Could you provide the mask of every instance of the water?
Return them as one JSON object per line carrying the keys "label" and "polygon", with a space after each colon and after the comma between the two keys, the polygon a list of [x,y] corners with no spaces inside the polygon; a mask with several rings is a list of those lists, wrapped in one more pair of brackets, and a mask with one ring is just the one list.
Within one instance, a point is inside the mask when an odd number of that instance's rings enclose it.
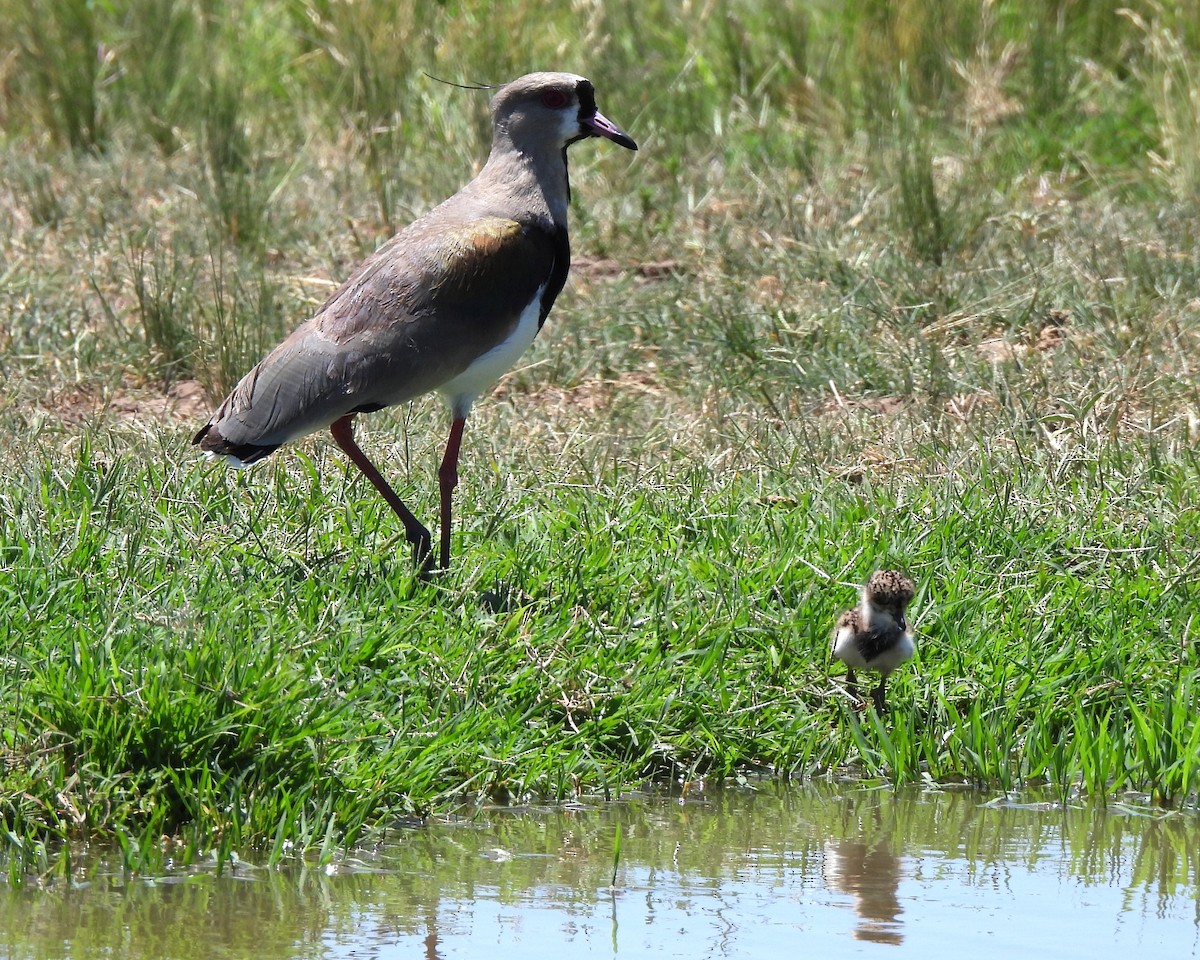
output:
{"label": "water", "polygon": [[[440,958],[565,957],[740,958],[876,956],[938,958],[1190,957],[1200,951],[1200,818],[1143,807],[1071,808],[962,791],[893,791],[848,783],[722,791],[686,801],[644,797],[568,808],[482,811],[478,816],[396,831],[377,847],[323,867],[293,865],[274,870],[242,863],[218,877],[210,865],[168,870],[156,878],[126,878],[100,853],[80,869],[86,883],[0,888],[0,958]],[[616,886],[611,886],[617,824],[622,834]]]}

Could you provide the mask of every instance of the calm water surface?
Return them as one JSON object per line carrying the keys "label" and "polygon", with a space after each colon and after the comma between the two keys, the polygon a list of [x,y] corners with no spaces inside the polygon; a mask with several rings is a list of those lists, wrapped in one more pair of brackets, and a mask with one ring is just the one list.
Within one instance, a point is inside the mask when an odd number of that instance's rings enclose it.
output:
{"label": "calm water surface", "polygon": [[[768,958],[865,956],[941,958],[1192,957],[1200,950],[1200,817],[1139,807],[1075,808],[963,791],[895,791],[826,783],[724,791],[686,802],[637,796],[617,803],[539,810],[485,810],[475,818],[397,831],[383,845],[345,857],[327,869],[294,865],[272,870],[244,863],[220,876],[203,866],[151,878],[125,878],[100,854],[80,870],[84,884],[0,888],[0,958],[538,958],[595,957]],[[610,887],[617,824],[622,836],[616,889]]]}

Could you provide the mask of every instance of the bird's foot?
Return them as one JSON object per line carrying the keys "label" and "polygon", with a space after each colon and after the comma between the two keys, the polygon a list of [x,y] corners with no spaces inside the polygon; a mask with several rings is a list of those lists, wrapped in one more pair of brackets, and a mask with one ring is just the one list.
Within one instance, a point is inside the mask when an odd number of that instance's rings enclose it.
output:
{"label": "bird's foot", "polygon": [[849,704],[851,709],[857,712],[865,711],[867,702],[859,693],[856,684],[848,683],[845,687],[840,688],[841,694],[845,697]]}
{"label": "bird's foot", "polygon": [[483,591],[479,598],[480,605],[489,613],[505,613],[534,602],[531,597],[515,585],[497,581],[491,589]]}
{"label": "bird's foot", "polygon": [[420,579],[426,580],[439,570],[438,556],[432,549],[432,542],[427,530],[423,536],[419,534],[407,538],[413,547],[413,563]]}

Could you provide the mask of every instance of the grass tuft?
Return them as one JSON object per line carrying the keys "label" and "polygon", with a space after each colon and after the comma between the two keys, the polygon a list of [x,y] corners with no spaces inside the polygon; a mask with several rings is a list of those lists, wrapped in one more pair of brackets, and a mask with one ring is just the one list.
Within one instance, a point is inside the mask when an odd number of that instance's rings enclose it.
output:
{"label": "grass tuft", "polygon": [[103,28],[94,5],[86,0],[65,0],[45,10],[18,3],[15,10],[5,11],[15,19],[10,24],[20,52],[21,72],[33,106],[43,127],[56,142],[72,149],[96,152],[103,148],[106,138],[106,125],[99,91],[110,69],[108,53],[102,39]]}
{"label": "grass tuft", "polygon": [[[323,859],[379,824],[464,803],[611,796],[642,782],[859,772],[884,780],[1047,785],[1063,801],[1135,792],[1190,811],[1197,803],[1194,492],[1200,481],[1196,240],[1186,88],[1198,55],[1194,3],[1120,13],[1120,4],[856,3],[795,9],[725,0],[680,16],[676,3],[577,3],[560,11],[523,1],[396,12],[382,3],[62,5],[32,24],[24,6],[0,0],[0,30],[20,45],[0,66],[0,374],[0,450],[11,468],[0,477],[0,804],[7,875],[13,883],[66,869],[70,838],[116,839],[124,869],[144,873],[166,855],[227,866],[246,849]],[[452,571],[428,584],[416,579],[393,514],[323,438],[304,439],[248,472],[230,473],[195,458],[187,442],[218,400],[388,233],[456,189],[484,161],[486,97],[427,79],[496,81],[550,66],[593,76],[601,108],[640,141],[636,156],[591,141],[573,147],[573,277],[531,353],[474,411],[465,442]],[[914,576],[918,657],[889,680],[889,716],[854,711],[826,651],[832,621],[872,570],[888,565]],[[362,419],[360,439],[420,518],[433,518],[446,414],[433,399]]]}

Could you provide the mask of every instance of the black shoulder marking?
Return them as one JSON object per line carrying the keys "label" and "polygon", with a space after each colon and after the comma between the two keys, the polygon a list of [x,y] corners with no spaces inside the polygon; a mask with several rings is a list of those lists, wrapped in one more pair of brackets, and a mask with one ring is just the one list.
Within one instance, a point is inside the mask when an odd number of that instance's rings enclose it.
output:
{"label": "black shoulder marking", "polygon": [[539,320],[539,329],[542,327],[557,297],[565,285],[570,263],[570,247],[568,233],[564,226],[556,226],[550,235],[553,248],[553,261],[552,268],[542,293]]}

